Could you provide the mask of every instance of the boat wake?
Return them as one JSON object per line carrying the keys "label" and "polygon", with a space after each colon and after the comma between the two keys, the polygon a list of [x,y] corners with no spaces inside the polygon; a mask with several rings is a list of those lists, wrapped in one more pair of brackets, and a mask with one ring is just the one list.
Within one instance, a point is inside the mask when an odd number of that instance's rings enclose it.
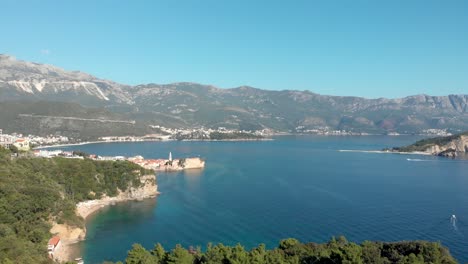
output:
{"label": "boat wake", "polygon": [[413,159],[407,158],[407,161],[420,162],[428,162],[433,160],[416,159]]}
{"label": "boat wake", "polygon": [[352,150],[340,149],[339,152],[351,152],[364,153],[368,153],[387,154],[392,154],[411,155],[423,155],[428,156],[432,154],[425,152],[399,152],[395,151],[377,150]]}
{"label": "boat wake", "polygon": [[340,152],[351,152],[366,153],[390,153],[392,152],[385,151],[369,150],[337,150]]}

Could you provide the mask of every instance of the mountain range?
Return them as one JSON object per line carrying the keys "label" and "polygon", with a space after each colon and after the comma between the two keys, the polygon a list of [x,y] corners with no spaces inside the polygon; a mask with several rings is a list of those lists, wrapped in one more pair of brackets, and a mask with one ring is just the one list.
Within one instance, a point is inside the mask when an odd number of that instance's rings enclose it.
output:
{"label": "mountain range", "polygon": [[[113,127],[112,132],[116,134],[132,133],[137,134],[155,132],[149,129],[149,125],[161,125],[167,127],[187,128],[203,126],[213,128],[222,127],[249,130],[269,129],[277,131],[292,132],[317,129],[340,130],[383,134],[391,132],[406,133],[417,133],[426,129],[447,129],[454,132],[468,130],[468,95],[456,95],[440,96],[418,95],[395,99],[368,99],[359,97],[322,95],[307,91],[285,90],[278,91],[264,90],[246,86],[228,89],[224,89],[209,85],[185,82],[166,84],[145,84],[132,86],[98,78],[80,71],[68,71],[54,66],[19,60],[9,55],[0,55],[0,127],[7,131],[15,130],[26,133],[54,133],[69,134],[71,130],[75,136],[79,136],[85,124],[88,130],[94,130],[93,136],[112,133],[108,130]],[[57,118],[53,116],[63,116],[112,120],[130,120],[130,123],[112,123],[110,128],[101,122],[81,121]]]}

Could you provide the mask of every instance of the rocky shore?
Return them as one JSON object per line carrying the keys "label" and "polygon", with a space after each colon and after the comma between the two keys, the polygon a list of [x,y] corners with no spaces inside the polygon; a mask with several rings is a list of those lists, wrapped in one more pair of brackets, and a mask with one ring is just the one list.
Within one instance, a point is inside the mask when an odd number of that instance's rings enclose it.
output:
{"label": "rocky shore", "polygon": [[[112,205],[116,203],[121,202],[146,199],[155,197],[159,194],[157,187],[155,175],[146,175],[139,177],[142,184],[140,187],[131,187],[124,192],[120,191],[118,195],[114,197],[105,196],[100,199],[92,200],[81,202],[76,205],[76,214],[86,220],[90,216],[106,206]],[[86,228],[75,227],[64,224],[59,224],[54,222],[50,231],[53,234],[59,236],[61,240],[60,245],[54,252],[54,259],[58,260],[60,263],[75,260],[73,259],[80,256],[79,252],[74,245],[78,242],[84,240],[86,236]]]}
{"label": "rocky shore", "polygon": [[434,145],[428,148],[426,151],[432,153],[430,154],[446,157],[455,157],[459,155],[459,153],[464,153],[468,152],[468,136],[462,135],[460,137],[450,141],[449,143],[442,145]]}
{"label": "rocky shore", "polygon": [[434,138],[425,139],[415,142],[414,144],[402,147],[396,147],[384,151],[396,152],[411,153],[415,153],[438,156],[454,158],[460,156],[466,155],[468,152],[468,131],[460,134],[451,136]]}

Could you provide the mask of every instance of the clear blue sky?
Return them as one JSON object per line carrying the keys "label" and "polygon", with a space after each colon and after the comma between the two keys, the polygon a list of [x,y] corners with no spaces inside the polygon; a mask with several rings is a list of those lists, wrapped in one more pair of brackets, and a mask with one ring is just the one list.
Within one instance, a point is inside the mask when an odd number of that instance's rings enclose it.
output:
{"label": "clear blue sky", "polygon": [[235,0],[149,1],[115,1],[111,0],[47,1],[0,0],[0,53],[7,53],[21,59],[57,65],[68,70],[79,70],[127,84],[164,83],[187,81],[209,84],[224,88],[248,85],[264,89],[286,89],[309,90],[322,94],[349,95],[368,97],[398,97],[422,93],[437,95],[456,93],[468,94],[468,0],[392,0],[380,1],[374,0],[272,1]]}

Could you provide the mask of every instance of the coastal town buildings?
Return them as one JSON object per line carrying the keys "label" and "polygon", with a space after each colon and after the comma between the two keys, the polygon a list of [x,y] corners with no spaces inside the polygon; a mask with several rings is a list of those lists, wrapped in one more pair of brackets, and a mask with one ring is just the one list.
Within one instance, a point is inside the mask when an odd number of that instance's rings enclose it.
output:
{"label": "coastal town buildings", "polygon": [[28,139],[24,138],[19,138],[15,140],[15,141],[12,145],[16,147],[19,151],[26,151],[30,150],[30,143]]}
{"label": "coastal town buildings", "polygon": [[0,129],[0,146],[4,147],[5,148],[10,148],[14,142],[15,142],[16,138],[10,135],[4,134],[2,129]]}
{"label": "coastal town buildings", "polygon": [[19,149],[24,150],[28,150],[32,146],[36,146],[58,144],[63,144],[69,142],[69,138],[64,136],[51,135],[45,136],[27,135],[27,136],[20,133],[15,133],[7,134],[0,128],[0,146],[5,148],[9,148],[14,145]]}

